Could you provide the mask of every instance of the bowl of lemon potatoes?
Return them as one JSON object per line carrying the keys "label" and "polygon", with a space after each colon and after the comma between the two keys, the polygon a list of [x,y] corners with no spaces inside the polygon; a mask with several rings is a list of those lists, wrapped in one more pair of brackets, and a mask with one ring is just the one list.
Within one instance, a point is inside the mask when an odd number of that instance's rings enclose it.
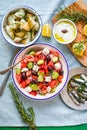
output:
{"label": "bowl of lemon potatoes", "polygon": [[35,42],[39,37],[41,33],[42,22],[40,16],[35,10],[30,7],[22,5],[23,6],[18,6],[11,9],[6,12],[2,20],[1,27],[2,34],[6,41],[11,44],[17,47],[25,47],[30,45],[34,43],[35,43]]}

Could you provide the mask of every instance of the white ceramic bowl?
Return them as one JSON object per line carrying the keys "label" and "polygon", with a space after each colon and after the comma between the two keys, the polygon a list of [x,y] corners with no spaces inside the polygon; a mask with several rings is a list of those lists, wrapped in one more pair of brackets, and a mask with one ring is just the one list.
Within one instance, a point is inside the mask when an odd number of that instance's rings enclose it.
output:
{"label": "white ceramic bowl", "polygon": [[23,56],[24,55],[28,52],[32,50],[36,50],[40,49],[38,50],[42,49],[41,50],[45,48],[49,48],[47,49],[57,51],[59,52],[60,59],[61,65],[62,63],[62,68],[64,72],[64,74],[63,81],[59,84],[58,85],[56,88],[55,92],[51,93],[47,93],[47,94],[43,96],[39,94],[38,94],[35,96],[32,95],[26,92],[23,88],[19,87],[19,83],[17,81],[15,74],[15,69],[12,70],[12,78],[15,85],[15,86],[21,94],[28,98],[30,98],[36,100],[46,100],[54,97],[59,94],[64,87],[68,79],[69,69],[68,64],[64,55],[56,48],[52,46],[47,44],[42,43],[40,44],[35,44],[20,50],[16,56],[15,57],[13,61],[13,65],[14,64],[19,61],[20,61],[20,60]]}
{"label": "white ceramic bowl", "polygon": [[68,19],[61,19],[59,20],[54,24],[53,29],[53,35],[55,40],[59,43],[63,44],[67,44],[72,43],[75,39],[77,35],[77,28],[75,24],[75,23]]}
{"label": "white ceramic bowl", "polygon": [[[35,10],[30,7],[22,5],[23,6],[17,6],[13,8],[8,10],[5,14],[2,20],[1,27],[2,34],[6,41],[11,44],[17,47],[24,47],[28,46],[32,44],[37,40],[38,40],[39,37],[41,33],[42,23],[40,16]],[[18,44],[20,43],[15,43],[12,38],[8,35],[5,29],[5,27],[7,24],[7,20],[8,16],[18,10],[20,9],[24,9],[35,15],[37,18],[40,26],[38,31],[34,39],[35,40],[33,40],[26,44],[20,44],[22,43]]]}

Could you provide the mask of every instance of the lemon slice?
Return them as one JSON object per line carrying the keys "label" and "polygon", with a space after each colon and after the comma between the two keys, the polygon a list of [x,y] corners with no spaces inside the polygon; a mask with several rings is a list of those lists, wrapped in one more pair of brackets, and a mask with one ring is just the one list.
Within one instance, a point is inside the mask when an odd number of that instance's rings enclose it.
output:
{"label": "lemon slice", "polygon": [[86,24],[83,29],[84,35],[87,36],[87,24]]}
{"label": "lemon slice", "polygon": [[52,33],[52,32],[50,24],[46,23],[48,24],[44,24],[42,28],[42,36],[49,37],[51,37]]}

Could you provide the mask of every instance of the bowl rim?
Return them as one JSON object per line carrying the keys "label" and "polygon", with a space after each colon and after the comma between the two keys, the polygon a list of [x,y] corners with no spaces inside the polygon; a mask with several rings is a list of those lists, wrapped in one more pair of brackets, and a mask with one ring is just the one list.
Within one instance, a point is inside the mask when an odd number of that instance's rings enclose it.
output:
{"label": "bowl rim", "polygon": [[65,82],[63,86],[60,90],[60,91],[56,93],[52,96],[45,98],[41,99],[35,98],[28,96],[22,92],[16,84],[15,79],[14,81],[13,70],[12,68],[12,77],[15,88],[25,97],[29,99],[38,100],[42,101],[43,99],[43,101],[54,98],[55,97],[59,94],[57,93],[60,93],[66,84],[68,80],[69,70],[69,66],[67,61],[64,55],[60,50],[53,46],[48,43],[49,44],[45,43],[39,42],[41,43],[36,43],[33,45],[27,46],[29,47],[23,48],[16,54],[16,55],[13,60],[12,64],[14,64],[16,59],[20,54],[21,52],[27,48],[31,47],[30,46],[34,46],[33,47],[37,45],[41,45],[40,44],[48,46],[53,48],[57,50],[58,52],[59,50],[59,52],[63,57],[65,61],[67,70],[67,76]]}
{"label": "bowl rim", "polygon": [[[72,20],[66,18],[62,18],[58,20],[53,26],[53,38],[59,43],[65,45],[72,43],[75,39],[77,35],[78,31],[76,25]],[[55,38],[54,33],[54,27],[55,27],[57,23],[62,22],[63,21],[67,21],[71,23],[74,27],[76,32],[76,35],[68,42],[61,42]]]}
{"label": "bowl rim", "polygon": [[[7,11],[4,15],[1,20],[1,33],[3,37],[7,42],[16,47],[21,47],[19,48],[26,47],[35,43],[39,38],[41,34],[42,26],[42,20],[40,15],[36,10],[29,6],[23,5],[20,5],[12,7],[11,8],[7,10]],[[19,8],[20,9],[21,8],[28,9],[32,11],[38,18],[40,26],[38,33],[34,40],[25,45],[23,44],[18,44],[14,42],[14,44],[10,41],[9,43],[8,39],[3,32],[3,27],[5,18],[10,14],[8,13],[10,13],[15,10]],[[7,35],[10,37],[8,34]]]}

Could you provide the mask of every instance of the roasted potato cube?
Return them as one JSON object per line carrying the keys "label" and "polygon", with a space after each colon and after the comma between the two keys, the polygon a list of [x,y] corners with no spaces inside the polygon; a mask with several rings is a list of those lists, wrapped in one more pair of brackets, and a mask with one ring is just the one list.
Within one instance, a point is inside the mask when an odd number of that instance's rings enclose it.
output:
{"label": "roasted potato cube", "polygon": [[19,25],[20,24],[14,23],[13,23],[9,25],[11,29],[18,29]]}
{"label": "roasted potato cube", "polygon": [[14,37],[14,32],[11,28],[10,26],[6,26],[6,31],[9,36],[13,39]]}
{"label": "roasted potato cube", "polygon": [[28,22],[31,29],[35,26],[36,23],[32,15],[30,14],[28,14]]}
{"label": "roasted potato cube", "polygon": [[20,29],[25,29],[23,30],[29,31],[30,29],[29,23],[28,22],[22,23],[24,22],[21,22],[20,27]]}
{"label": "roasted potato cube", "polygon": [[31,40],[31,33],[29,32],[27,32],[24,37],[26,40],[26,38],[30,38]]}
{"label": "roasted potato cube", "polygon": [[21,42],[21,43],[26,44],[28,44],[30,42],[30,38],[25,38],[27,39],[23,39]]}
{"label": "roasted potato cube", "polygon": [[10,24],[15,23],[16,17],[14,14],[13,15],[9,15],[7,20],[8,24]]}
{"label": "roasted potato cube", "polygon": [[25,23],[26,21],[23,17],[20,21],[20,22]]}
{"label": "roasted potato cube", "polygon": [[25,11],[22,9],[21,9],[15,13],[15,17],[16,16],[20,18],[23,18],[25,15]]}
{"label": "roasted potato cube", "polygon": [[23,32],[18,32],[14,34],[19,37],[22,37],[26,34]]}
{"label": "roasted potato cube", "polygon": [[19,37],[15,37],[14,40],[14,42],[18,43],[19,42],[23,39]]}

